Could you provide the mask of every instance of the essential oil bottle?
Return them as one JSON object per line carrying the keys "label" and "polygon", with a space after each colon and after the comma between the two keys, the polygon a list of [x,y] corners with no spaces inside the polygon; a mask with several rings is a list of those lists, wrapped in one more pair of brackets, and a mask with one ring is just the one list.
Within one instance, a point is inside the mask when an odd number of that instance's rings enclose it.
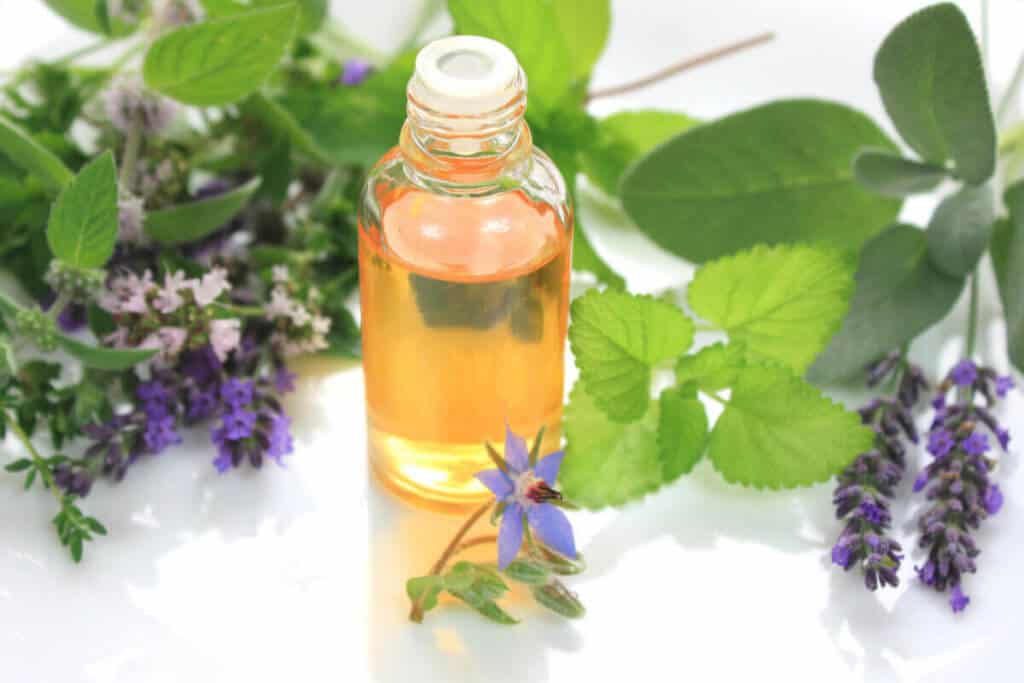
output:
{"label": "essential oil bottle", "polygon": [[488,441],[501,451],[506,426],[531,440],[545,426],[544,450],[555,450],[560,440],[565,340],[567,330],[573,217],[564,182],[553,162],[534,145],[525,119],[527,80],[513,53],[501,43],[477,36],[456,36],[432,42],[419,53],[407,93],[407,118],[398,144],[371,171],[360,202],[359,253],[362,325],[370,462],[378,477],[405,499],[436,509],[457,511],[485,500],[489,494],[473,475],[493,466],[483,446]]}

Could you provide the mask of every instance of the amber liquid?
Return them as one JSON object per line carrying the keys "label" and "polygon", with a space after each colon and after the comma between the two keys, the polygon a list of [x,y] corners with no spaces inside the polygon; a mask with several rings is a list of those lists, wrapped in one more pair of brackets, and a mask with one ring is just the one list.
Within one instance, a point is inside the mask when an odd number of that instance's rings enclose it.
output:
{"label": "amber liquid", "polygon": [[382,226],[361,226],[359,247],[364,360],[371,463],[379,478],[406,499],[437,509],[457,511],[486,499],[488,493],[473,474],[493,466],[483,446],[488,441],[501,451],[506,425],[531,439],[545,425],[545,450],[558,448],[563,394],[564,343],[567,323],[571,233],[548,206],[535,203],[519,191],[487,197],[453,197],[404,188],[381,198]]}

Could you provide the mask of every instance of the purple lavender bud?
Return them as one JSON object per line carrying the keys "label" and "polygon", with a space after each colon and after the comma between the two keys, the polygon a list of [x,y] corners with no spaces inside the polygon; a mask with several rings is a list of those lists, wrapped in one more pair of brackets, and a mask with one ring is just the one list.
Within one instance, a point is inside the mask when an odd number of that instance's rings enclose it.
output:
{"label": "purple lavender bud", "polygon": [[338,81],[345,86],[355,86],[359,85],[367,79],[374,69],[373,65],[365,60],[357,58],[352,58],[345,62],[342,75]]}
{"label": "purple lavender bud", "polygon": [[929,441],[926,449],[936,458],[940,458],[948,454],[956,445],[953,435],[947,429],[941,428],[931,432],[929,435]]}
{"label": "purple lavender bud", "polygon": [[929,476],[927,470],[923,470],[916,478],[913,484],[913,490],[915,493],[920,491],[924,489],[927,484],[929,480]]}
{"label": "purple lavender bud", "polygon": [[963,593],[959,584],[955,584],[952,589],[951,593],[950,602],[951,607],[954,613],[962,612],[967,607],[970,602],[970,598]]}
{"label": "purple lavender bud", "polygon": [[975,383],[978,377],[978,368],[970,359],[964,359],[959,362],[950,372],[948,376],[951,381],[958,386],[963,387],[970,387]]}
{"label": "purple lavender bud", "polygon": [[1015,385],[1012,377],[1007,375],[1008,376],[1000,376],[995,379],[995,389],[999,398],[1005,398],[1009,391],[1013,389]]}
{"label": "purple lavender bud", "polygon": [[990,450],[987,436],[978,431],[974,431],[960,444],[965,452],[971,455],[981,455]]}
{"label": "purple lavender bud", "polygon": [[996,515],[1002,507],[1004,500],[1001,490],[998,485],[990,484],[986,490],[983,499],[984,506],[989,515]]}

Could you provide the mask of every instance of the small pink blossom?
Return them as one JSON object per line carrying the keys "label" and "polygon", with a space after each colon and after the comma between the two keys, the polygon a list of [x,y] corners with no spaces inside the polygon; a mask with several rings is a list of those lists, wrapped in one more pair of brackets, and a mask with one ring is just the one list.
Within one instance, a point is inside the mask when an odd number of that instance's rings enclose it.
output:
{"label": "small pink blossom", "polygon": [[328,334],[331,328],[331,321],[329,318],[322,316],[314,316],[312,324],[313,332],[317,335],[324,335]]}
{"label": "small pink blossom", "polygon": [[180,353],[187,338],[187,332],[184,328],[172,327],[164,327],[149,336],[140,344],[140,348],[160,349],[156,357],[160,362],[169,363],[174,361]]}
{"label": "small pink blossom", "polygon": [[152,274],[147,270],[141,278],[133,273],[117,277],[111,283],[108,290],[101,295],[99,302],[101,307],[114,314],[129,313],[145,314],[149,311],[146,296],[153,285]]}
{"label": "small pink blossom", "polygon": [[180,270],[172,274],[169,273],[165,274],[165,283],[163,288],[159,292],[153,303],[154,307],[159,311],[166,314],[170,314],[179,308],[185,302],[179,292],[184,288],[193,286],[195,281],[186,279],[184,272]]}
{"label": "small pink blossom", "polygon": [[216,267],[203,276],[201,282],[191,284],[196,301],[199,306],[204,307],[212,303],[224,292],[230,290],[231,287],[227,277],[227,271],[220,267]]}
{"label": "small pink blossom", "polygon": [[289,317],[291,313],[294,303],[283,288],[277,287],[271,293],[271,300],[267,305],[265,311],[268,318],[272,319],[280,317]]}
{"label": "small pink blossom", "polygon": [[236,319],[217,319],[210,322],[210,342],[216,355],[221,362],[225,361],[229,353],[238,347],[241,338],[240,329],[240,321]]}
{"label": "small pink blossom", "polygon": [[295,326],[299,327],[303,327],[311,321],[312,317],[306,307],[299,303],[295,302],[290,312],[290,316]]}

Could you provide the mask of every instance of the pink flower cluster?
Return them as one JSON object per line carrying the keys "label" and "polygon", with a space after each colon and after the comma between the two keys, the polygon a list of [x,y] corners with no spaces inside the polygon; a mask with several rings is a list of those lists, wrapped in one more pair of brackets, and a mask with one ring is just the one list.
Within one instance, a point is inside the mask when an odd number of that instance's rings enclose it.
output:
{"label": "pink flower cluster", "polygon": [[172,363],[186,347],[199,348],[209,343],[222,363],[240,343],[241,325],[237,318],[217,318],[210,306],[231,288],[224,268],[214,268],[199,279],[186,277],[183,271],[165,274],[163,286],[157,284],[148,270],[141,276],[131,273],[114,277],[99,300],[100,307],[112,314],[119,328],[104,340],[117,348],[159,348],[157,359],[164,363]]}
{"label": "pink flower cluster", "polygon": [[331,324],[330,319],[320,314],[318,305],[321,294],[315,288],[311,288],[306,292],[305,301],[299,301],[297,289],[291,282],[287,265],[278,265],[273,267],[273,287],[270,301],[265,308],[266,317],[276,326],[271,340],[284,356],[291,356],[319,351],[328,348],[326,336],[330,332]]}

